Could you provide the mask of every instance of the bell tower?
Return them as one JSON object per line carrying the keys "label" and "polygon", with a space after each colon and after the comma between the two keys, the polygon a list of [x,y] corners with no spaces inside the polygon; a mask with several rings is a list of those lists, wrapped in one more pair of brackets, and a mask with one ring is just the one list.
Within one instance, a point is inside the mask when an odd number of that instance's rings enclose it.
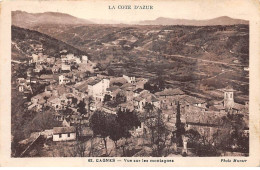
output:
{"label": "bell tower", "polygon": [[229,86],[225,88],[224,91],[224,107],[228,109],[232,108],[234,104],[234,89],[231,87]]}

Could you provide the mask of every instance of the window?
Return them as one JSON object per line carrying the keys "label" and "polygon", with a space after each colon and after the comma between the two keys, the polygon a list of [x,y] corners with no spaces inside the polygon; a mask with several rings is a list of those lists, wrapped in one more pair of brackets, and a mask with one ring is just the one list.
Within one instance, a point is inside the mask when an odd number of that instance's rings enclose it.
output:
{"label": "window", "polygon": [[70,137],[70,133],[68,133],[68,137]]}
{"label": "window", "polygon": [[59,134],[59,138],[63,137],[62,136],[62,134]]}

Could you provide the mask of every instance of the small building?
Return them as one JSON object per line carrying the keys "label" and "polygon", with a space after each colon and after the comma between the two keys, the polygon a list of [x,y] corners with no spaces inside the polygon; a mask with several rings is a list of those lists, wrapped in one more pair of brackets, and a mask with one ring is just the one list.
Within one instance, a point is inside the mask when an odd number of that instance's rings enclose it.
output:
{"label": "small building", "polygon": [[139,96],[142,92],[146,91],[146,90],[139,88],[138,88],[132,92],[134,92],[134,97],[135,97]]}
{"label": "small building", "polygon": [[59,84],[61,85],[62,84],[66,84],[70,82],[70,78],[69,80],[66,76],[63,75],[60,75],[59,78]]}
{"label": "small building", "polygon": [[23,92],[24,90],[24,86],[22,85],[20,85],[18,86],[19,92]]}
{"label": "small building", "polygon": [[88,63],[88,56],[82,56],[82,63]]}
{"label": "small building", "polygon": [[135,83],[136,82],[135,77],[131,76],[129,76],[123,75],[123,78],[126,79],[128,83]]}
{"label": "small building", "polygon": [[36,77],[32,77],[30,80],[32,84],[33,83],[36,84],[38,80]]}
{"label": "small building", "polygon": [[230,86],[229,86],[225,88],[224,91],[224,107],[227,108],[232,108],[234,105],[234,92],[235,90]]}
{"label": "small building", "polygon": [[17,78],[16,82],[21,85],[24,85],[25,81],[25,79],[23,78]]}
{"label": "small building", "polygon": [[96,100],[103,101],[104,95],[107,94],[107,89],[109,88],[110,80],[108,79],[95,79],[95,80],[88,82],[88,95],[93,97],[95,101]]}
{"label": "small building", "polygon": [[62,63],[61,68],[61,69],[63,72],[67,72],[71,71],[71,66],[64,63]]}
{"label": "small building", "polygon": [[135,82],[137,90],[139,88],[144,89],[144,85],[148,82],[148,79],[142,78],[136,78],[136,84]]}
{"label": "small building", "polygon": [[52,72],[54,73],[58,73],[60,70],[60,66],[56,65],[55,64],[52,68]]}
{"label": "small building", "polygon": [[32,61],[33,63],[38,62],[39,56],[35,54],[32,54]]}
{"label": "small building", "polygon": [[40,76],[40,80],[45,82],[49,82],[53,80],[54,79],[52,74],[43,74]]}
{"label": "small building", "polygon": [[145,98],[139,97],[140,96],[134,98],[134,109],[140,112],[143,112],[144,111],[144,107],[146,102]]}
{"label": "small building", "polygon": [[65,141],[76,140],[76,128],[72,126],[70,127],[54,127],[53,130],[53,141]]}

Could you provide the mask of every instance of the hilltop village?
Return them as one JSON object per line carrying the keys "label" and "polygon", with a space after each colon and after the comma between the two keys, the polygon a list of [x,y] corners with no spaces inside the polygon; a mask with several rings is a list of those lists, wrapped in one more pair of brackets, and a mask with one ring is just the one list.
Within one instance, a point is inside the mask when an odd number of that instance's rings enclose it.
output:
{"label": "hilltop village", "polygon": [[[160,85],[150,83],[149,79],[141,77],[136,77],[130,74],[124,73],[120,76],[111,76],[107,72],[99,69],[98,64],[90,61],[88,56],[85,55],[77,56],[64,50],[60,50],[60,57],[56,58],[43,54],[41,44],[34,47],[35,51],[27,62],[22,64],[26,65],[23,75],[12,80],[12,88],[17,91],[26,101],[23,106],[28,110],[43,114],[47,111],[51,113],[53,119],[49,119],[47,123],[51,121],[59,122],[52,127],[32,132],[30,136],[24,140],[18,141],[18,145],[22,148],[17,156],[34,156],[38,154],[41,156],[50,156],[51,150],[68,147],[79,146],[78,141],[85,141],[83,149],[82,154],[75,156],[93,156],[94,151],[90,151],[88,147],[92,148],[96,144],[95,149],[98,150],[95,156],[120,156],[124,155],[133,156],[174,156],[178,155],[187,156],[204,156],[218,154],[218,151],[211,149],[217,146],[224,150],[226,154],[232,153],[241,154],[246,151],[247,147],[240,143],[242,138],[248,140],[248,100],[244,103],[239,103],[235,102],[236,92],[231,86],[217,90],[224,97],[220,100],[216,100],[208,101],[205,99],[189,95],[180,88],[161,88]],[[114,115],[115,117],[120,113],[133,114],[137,115],[138,123],[129,129],[131,135],[127,137],[128,146],[121,138],[115,140],[107,134],[102,141],[102,133],[98,134],[91,123],[91,117],[98,112],[107,115]],[[42,143],[44,147],[35,149],[34,142]],[[20,63],[16,62],[12,62],[12,67],[19,67]],[[226,145],[226,144],[223,138],[233,140]],[[42,150],[42,153],[34,153],[36,150]],[[207,146],[202,151],[197,148]],[[157,130],[163,126],[162,131]],[[101,123],[104,128],[109,128]],[[156,150],[157,155],[152,154]],[[58,156],[64,156],[59,152]],[[154,92],[154,88],[159,89]],[[110,154],[106,151],[110,149]],[[90,138],[93,139],[89,144]],[[225,148],[219,147],[225,145]]]}

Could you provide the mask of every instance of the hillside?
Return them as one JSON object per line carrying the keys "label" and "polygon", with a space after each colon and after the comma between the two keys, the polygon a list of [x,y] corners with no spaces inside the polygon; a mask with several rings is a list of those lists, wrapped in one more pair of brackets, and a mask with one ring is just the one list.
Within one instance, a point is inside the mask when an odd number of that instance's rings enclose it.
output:
{"label": "hillside", "polygon": [[246,25],[222,26],[160,26],[136,26],[120,27],[100,25],[84,26],[61,26],[54,28],[53,25],[47,25],[43,26],[36,26],[32,28],[38,31],[47,34],[94,55],[97,60],[104,59],[104,55],[108,56],[112,55],[115,57],[125,55],[125,53],[135,53],[139,51],[148,53],[153,52],[170,55],[180,55],[197,58],[206,59],[214,61],[221,61],[227,63],[233,63],[234,60],[238,60],[243,65],[248,65],[249,43],[249,27]]}
{"label": "hillside", "polygon": [[43,53],[50,56],[56,57],[60,57],[59,52],[64,49],[68,51],[68,53],[73,53],[77,55],[87,55],[87,53],[80,50],[76,48],[61,41],[44,34],[39,32],[21,28],[14,26],[12,26],[12,47],[11,45],[12,51],[12,59],[15,60],[21,60],[19,61],[27,60],[29,55],[30,56],[31,56],[33,52],[36,45],[42,45],[43,47]]}
{"label": "hillside", "polygon": [[[143,77],[153,79],[160,76],[165,81],[167,86],[174,87],[180,87],[193,95],[199,94],[201,97],[209,99],[215,98],[215,96],[206,91],[213,90],[231,85],[246,98],[248,96],[249,82],[249,73],[243,69],[249,66],[249,25],[228,25],[206,26],[152,25],[70,25],[45,24],[31,27],[30,29],[35,31],[20,29],[26,33],[33,33],[37,35],[40,33],[46,34],[50,41],[45,38],[45,50],[56,49],[62,49],[59,44],[54,43],[59,40],[66,43],[66,48],[71,47],[72,49],[82,51],[89,54],[94,62],[102,63],[103,69],[114,75],[131,74],[139,77]],[[29,47],[32,40],[24,41],[22,36],[18,35],[15,42],[22,46]],[[27,54],[30,52],[24,50],[19,50]],[[53,54],[57,54],[57,50],[53,50]],[[38,36],[37,41],[40,41]],[[51,37],[55,38],[53,41]]]}
{"label": "hillside", "polygon": [[38,25],[52,24],[63,25],[81,25],[94,24],[93,22],[83,19],[77,18],[73,16],[67,14],[55,12],[34,13],[29,13],[22,11],[12,11],[12,25],[18,26],[24,28],[29,28]]}

